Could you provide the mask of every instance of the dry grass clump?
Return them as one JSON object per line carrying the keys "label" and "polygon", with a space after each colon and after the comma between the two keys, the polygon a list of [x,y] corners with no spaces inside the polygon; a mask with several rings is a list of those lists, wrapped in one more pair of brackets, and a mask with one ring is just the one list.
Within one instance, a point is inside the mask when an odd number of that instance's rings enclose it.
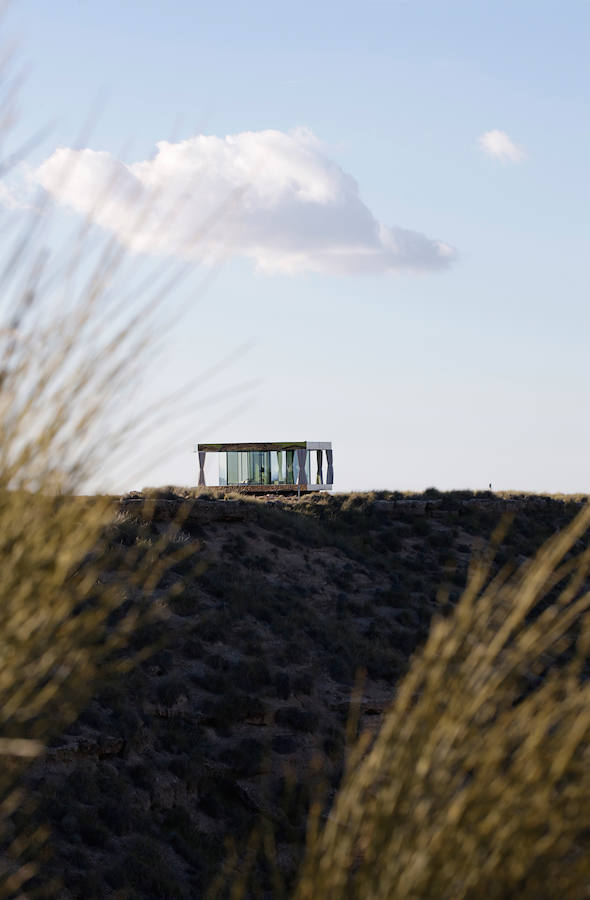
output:
{"label": "dry grass clump", "polygon": [[[109,242],[87,248],[82,228],[78,250],[51,264],[40,250],[33,224],[30,231],[0,263],[0,438],[0,757],[0,897],[15,896],[40,868],[45,831],[33,825],[34,815],[23,815],[24,798],[18,786],[24,769],[80,710],[115,651],[123,645],[136,619],[115,613],[125,602],[154,588],[173,556],[163,556],[158,541],[148,548],[138,545],[113,554],[107,535],[116,509],[108,496],[83,497],[82,492],[120,465],[153,412],[130,405],[139,374],[144,373],[162,282],[157,282],[148,299],[129,301],[127,280],[116,289],[116,277],[125,262],[120,250]],[[187,551],[179,545],[177,555]]]}
{"label": "dry grass clump", "polygon": [[516,572],[505,570],[490,579],[491,553],[472,565],[466,590],[451,617],[434,622],[427,643],[415,659],[373,744],[363,737],[350,755],[348,772],[325,823],[319,827],[319,809],[311,821],[307,858],[295,896],[296,900],[415,898],[587,898],[590,873],[588,838],[590,831],[590,688],[586,666],[590,637],[588,577],[590,549],[574,558],[570,552],[590,525],[590,507],[586,507],[566,529],[551,539],[535,557]]}

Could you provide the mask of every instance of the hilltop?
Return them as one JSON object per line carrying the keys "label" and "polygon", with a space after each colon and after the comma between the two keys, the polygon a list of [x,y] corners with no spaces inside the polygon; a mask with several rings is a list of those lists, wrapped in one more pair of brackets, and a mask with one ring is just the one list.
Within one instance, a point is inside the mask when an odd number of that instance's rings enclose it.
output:
{"label": "hilltop", "polygon": [[[227,856],[228,837],[240,848],[256,826],[274,837],[276,870],[259,854],[252,876],[262,896],[280,896],[280,882],[291,883],[302,855],[310,797],[322,792],[326,808],[342,776],[351,693],[356,679],[360,685],[358,730],[376,730],[415,649],[425,640],[433,616],[447,614],[462,593],[473,552],[487,543],[503,516],[513,520],[496,556],[496,566],[521,563],[576,514],[584,499],[429,490],[421,495],[390,494],[312,495],[298,500],[192,494],[171,489],[113,498],[114,519],[106,535],[114,557],[129,548],[146,550],[165,541],[171,564],[147,595],[122,582],[125,612],[135,607],[154,612],[135,631],[126,654],[134,663],[128,674],[109,677],[74,724],[54,741],[45,758],[32,769],[28,784],[39,805],[38,817],[50,822],[52,851],[40,882],[54,876],[64,881],[63,898],[185,898],[201,896]],[[104,580],[122,576],[105,571]]]}

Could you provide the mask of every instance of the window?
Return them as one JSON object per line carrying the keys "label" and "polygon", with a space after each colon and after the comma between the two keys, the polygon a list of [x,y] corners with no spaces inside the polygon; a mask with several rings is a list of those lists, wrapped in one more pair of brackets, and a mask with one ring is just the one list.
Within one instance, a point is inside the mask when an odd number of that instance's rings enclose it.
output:
{"label": "window", "polygon": [[[297,485],[299,478],[299,459],[298,450],[255,451],[229,451],[219,454],[219,485],[261,485],[280,484]],[[316,484],[318,472],[316,451],[306,451],[306,484]]]}
{"label": "window", "polygon": [[222,452],[218,454],[219,458],[219,485],[228,485],[227,472],[227,454]]}
{"label": "window", "polygon": [[284,467],[284,452],[280,450],[270,452],[271,478],[271,484],[279,484],[284,483],[285,476]]}
{"label": "window", "polygon": [[297,464],[295,453],[295,451],[291,450],[285,451],[286,461],[286,473],[285,484],[294,484],[296,476],[295,473],[295,468]]}

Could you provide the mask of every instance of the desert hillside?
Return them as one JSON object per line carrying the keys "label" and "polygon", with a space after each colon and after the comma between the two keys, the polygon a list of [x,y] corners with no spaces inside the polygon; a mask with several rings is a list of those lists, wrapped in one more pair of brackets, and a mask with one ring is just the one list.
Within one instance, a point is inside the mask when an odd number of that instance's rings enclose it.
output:
{"label": "desert hillside", "polygon": [[[252,895],[278,897],[292,882],[303,851],[309,798],[322,796],[325,810],[342,776],[351,693],[356,682],[362,686],[357,730],[375,731],[414,650],[425,640],[433,616],[446,615],[461,593],[472,554],[487,541],[504,516],[512,521],[496,557],[496,566],[522,562],[579,510],[582,500],[428,491],[424,495],[374,494],[312,496],[296,500],[190,497],[170,490],[113,499],[114,521],[106,536],[114,558],[132,547],[144,552],[165,540],[172,565],[147,594],[123,583],[125,612],[136,606],[151,616],[137,627],[125,655],[134,663],[126,674],[110,676],[74,724],[52,744],[45,759],[34,766],[27,781],[40,819],[51,824],[50,851],[39,883],[46,894],[52,877],[63,884],[57,891],[63,898],[199,898],[236,849],[238,870],[245,869],[246,845],[254,832],[262,837],[248,878]],[[122,578],[119,574],[105,571],[103,580]]]}

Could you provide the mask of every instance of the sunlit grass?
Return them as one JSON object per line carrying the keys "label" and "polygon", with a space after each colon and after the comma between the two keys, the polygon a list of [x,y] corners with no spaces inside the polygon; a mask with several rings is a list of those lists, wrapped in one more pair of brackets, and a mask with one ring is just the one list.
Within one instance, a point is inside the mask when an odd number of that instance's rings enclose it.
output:
{"label": "sunlit grass", "polygon": [[179,542],[172,549],[168,538],[114,552],[109,539],[117,506],[107,495],[83,496],[97,486],[146,461],[140,440],[160,410],[137,401],[137,388],[146,373],[155,347],[157,314],[175,273],[162,268],[140,295],[127,276],[128,258],[113,242],[88,234],[84,224],[73,244],[47,252],[46,210],[37,207],[0,262],[0,632],[0,844],[0,897],[16,896],[41,867],[47,834],[34,815],[13,817],[25,801],[21,788],[23,771],[81,710],[105,672],[128,665],[120,652],[140,616],[152,615],[146,603],[128,606],[130,599],[149,596],[167,568],[189,551]]}
{"label": "sunlit grass", "polygon": [[326,821],[322,822],[317,808],[311,819],[307,859],[295,900],[318,898],[384,898],[543,897],[586,898],[590,879],[588,832],[590,825],[590,688],[586,667],[590,636],[590,595],[587,590],[590,550],[564,560],[590,524],[590,508],[586,507],[567,529],[550,540],[536,557],[514,573],[505,570],[490,581],[489,558],[474,563],[465,593],[451,616],[433,623],[427,644],[415,659],[373,744],[363,737],[351,753],[349,770]]}

